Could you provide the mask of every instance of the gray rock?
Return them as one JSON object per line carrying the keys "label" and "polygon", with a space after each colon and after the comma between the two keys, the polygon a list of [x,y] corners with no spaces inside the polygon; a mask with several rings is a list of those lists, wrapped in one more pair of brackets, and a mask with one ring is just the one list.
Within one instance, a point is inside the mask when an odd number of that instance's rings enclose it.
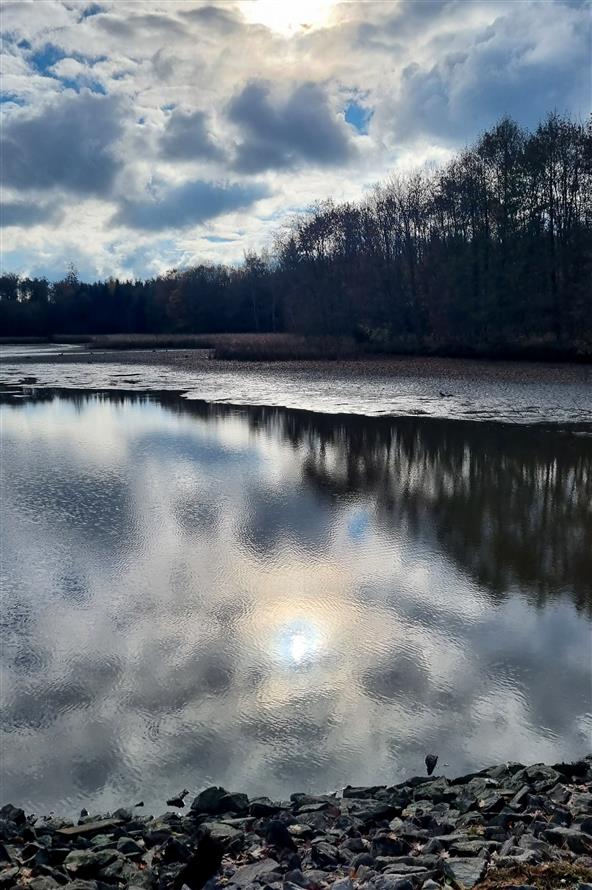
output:
{"label": "gray rock", "polygon": [[162,848],[160,852],[163,862],[168,863],[185,863],[191,858],[192,852],[188,845],[178,838],[169,836]]}
{"label": "gray rock", "polygon": [[399,804],[385,801],[366,801],[361,804],[351,808],[349,812],[364,823],[377,822],[387,820],[400,813],[402,808]]}
{"label": "gray rock", "polygon": [[381,875],[372,879],[369,884],[372,890],[413,890],[413,884],[407,877],[399,877],[395,875]]}
{"label": "gray rock", "polygon": [[117,858],[114,850],[72,850],[66,857],[64,861],[64,866],[67,871],[75,875],[86,876],[91,876],[107,866]]}
{"label": "gray rock", "polygon": [[437,884],[432,878],[428,878],[422,885],[422,890],[440,890],[440,885]]}
{"label": "gray rock", "polygon": [[18,866],[10,866],[7,868],[5,868],[0,871],[0,887],[13,887],[20,870]]}
{"label": "gray rock", "polygon": [[427,842],[423,847],[422,852],[427,855],[434,854],[438,854],[444,851],[445,847],[440,838],[434,837]]}
{"label": "gray rock", "polygon": [[400,862],[389,865],[383,872],[384,875],[399,875],[403,876],[418,875],[425,875],[428,870],[424,867],[416,865],[412,865],[405,863]]}
{"label": "gray rock", "polygon": [[326,884],[328,876],[327,873],[321,870],[313,869],[306,869],[304,872],[304,876],[307,883],[306,887],[314,887],[320,885]]}
{"label": "gray rock", "polygon": [[375,870],[368,865],[362,864],[356,871],[355,875],[357,883],[363,884],[375,878],[377,874]]}
{"label": "gray rock", "polygon": [[446,778],[441,777],[419,787],[415,794],[415,800],[427,800],[431,803],[448,802],[455,801],[458,791],[450,785]]}
{"label": "gray rock", "polygon": [[0,819],[15,823],[17,825],[22,825],[26,823],[26,816],[24,810],[23,810],[9,803],[0,808]]}
{"label": "gray rock", "polygon": [[554,802],[558,804],[565,804],[571,798],[571,791],[564,785],[558,782],[548,793],[548,797]]}
{"label": "gray rock", "polygon": [[462,885],[467,888],[472,888],[481,878],[485,869],[485,859],[481,858],[454,858],[452,857],[445,861],[445,872],[451,877]]}
{"label": "gray rock", "polygon": [[[126,822],[132,820],[134,816],[133,810],[129,808],[122,807],[113,812],[112,818],[122,820]],[[97,818],[91,816],[90,819]]]}
{"label": "gray rock", "polygon": [[275,859],[267,858],[258,862],[243,866],[236,871],[231,879],[231,883],[235,884],[240,887],[244,887],[249,884],[258,881],[265,880],[273,873],[280,870],[279,864]]}
{"label": "gray rock", "polygon": [[350,851],[354,853],[360,853],[366,851],[366,846],[362,837],[352,837],[346,839],[339,847],[340,850],[345,849]]}
{"label": "gray rock", "polygon": [[337,803],[337,800],[334,795],[313,795],[301,792],[295,792],[290,795],[290,801],[296,808],[323,803],[328,805]]}
{"label": "gray rock", "polygon": [[94,849],[103,849],[112,847],[116,847],[117,843],[116,839],[113,835],[99,834],[90,839],[90,846]]}
{"label": "gray rock", "polygon": [[571,798],[569,804],[571,810],[577,815],[592,815],[592,793],[582,792],[576,792],[571,795]]}
{"label": "gray rock", "polygon": [[410,845],[399,838],[392,835],[375,835],[372,841],[370,854],[375,857],[380,856],[399,856],[407,853]]}
{"label": "gray rock", "polygon": [[117,841],[116,850],[130,858],[138,858],[146,852],[144,847],[140,846],[133,838],[127,837],[122,837]]}
{"label": "gray rock", "polygon": [[518,771],[507,784],[515,787],[519,787],[523,784],[531,785],[537,792],[545,791],[551,788],[561,779],[561,775],[551,767],[540,764],[535,764]]}
{"label": "gray rock", "polygon": [[222,787],[211,786],[200,792],[191,804],[191,809],[201,813],[215,814],[221,814],[227,811],[224,807],[223,803],[228,796],[228,792]]}
{"label": "gray rock", "polygon": [[499,842],[479,838],[479,839],[455,842],[450,846],[449,850],[452,855],[466,857],[479,855],[482,851],[493,852],[499,849],[501,845]]}
{"label": "gray rock", "polygon": [[357,787],[347,786],[342,793],[343,798],[356,798],[361,799],[374,798],[378,792],[386,791],[386,786],[367,786]]}
{"label": "gray rock", "polygon": [[530,786],[524,783],[516,793],[509,802],[509,806],[514,809],[523,809],[526,804],[528,796],[530,792]]}
{"label": "gray rock", "polygon": [[510,868],[523,867],[527,865],[531,865],[538,864],[541,860],[541,854],[534,850],[522,850],[519,854],[502,857],[500,856],[496,861],[496,866],[500,868]]}
{"label": "gray rock", "polygon": [[308,885],[307,880],[300,869],[296,869],[288,872],[284,877],[284,882],[301,887],[307,887]]}
{"label": "gray rock", "polygon": [[566,846],[573,852],[577,854],[592,854],[592,837],[573,828],[566,828],[559,826],[541,831],[544,840],[557,846]]}
{"label": "gray rock", "polygon": [[112,886],[102,881],[90,880],[75,880],[64,885],[63,884],[64,890],[113,890]]}
{"label": "gray rock", "polygon": [[311,850],[311,859],[314,866],[320,869],[335,867],[339,863],[340,859],[338,851],[334,846],[328,843],[322,841],[319,843],[313,843]]}
{"label": "gray rock", "polygon": [[354,857],[350,864],[352,868],[357,869],[361,866],[366,866],[373,867],[375,862],[375,858],[368,852],[364,852],[359,854]]}
{"label": "gray rock", "polygon": [[261,797],[251,800],[249,807],[250,814],[258,818],[275,814],[281,810],[281,806],[279,804],[272,802],[268,797]]}
{"label": "gray rock", "polygon": [[335,881],[332,886],[333,890],[354,890],[354,886],[352,880],[348,877],[346,877]]}
{"label": "gray rock", "polygon": [[242,835],[241,831],[226,822],[207,822],[203,823],[203,827],[208,830],[212,837],[222,841],[229,841]]}
{"label": "gray rock", "polygon": [[29,883],[28,886],[31,890],[54,890],[61,886],[54,878],[47,876],[41,876],[33,878]]}
{"label": "gray rock", "polygon": [[131,874],[135,876],[137,869],[132,864],[128,862],[121,856],[99,871],[98,877],[109,883],[122,882],[128,883],[127,877]]}
{"label": "gray rock", "polygon": [[496,813],[501,811],[505,803],[504,797],[500,794],[495,792],[492,792],[487,794],[479,800],[478,805],[480,811],[486,813]]}

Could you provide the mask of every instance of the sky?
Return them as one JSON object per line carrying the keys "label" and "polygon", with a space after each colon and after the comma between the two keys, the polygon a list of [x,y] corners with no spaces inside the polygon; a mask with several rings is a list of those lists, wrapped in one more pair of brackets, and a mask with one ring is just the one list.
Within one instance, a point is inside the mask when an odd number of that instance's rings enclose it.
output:
{"label": "sky", "polygon": [[23,0],[2,3],[1,189],[2,194],[1,269],[59,279],[72,261],[83,279],[143,277],[204,262],[239,263],[247,250],[272,249],[274,236],[294,216],[321,199],[358,200],[389,175],[427,163],[442,163],[506,113],[532,128],[552,109],[582,118],[590,112],[590,4],[577,0],[386,0],[359,3],[330,0],[124,0],[93,2],[66,0]]}

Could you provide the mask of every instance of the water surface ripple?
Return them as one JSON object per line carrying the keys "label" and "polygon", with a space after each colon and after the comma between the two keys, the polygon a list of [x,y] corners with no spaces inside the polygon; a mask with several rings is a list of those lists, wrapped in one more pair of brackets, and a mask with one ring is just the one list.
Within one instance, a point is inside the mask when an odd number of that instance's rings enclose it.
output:
{"label": "water surface ripple", "polygon": [[259,407],[232,407],[162,395],[89,394],[39,389],[26,398],[2,397],[2,698],[2,798],[36,811],[91,809],[95,812],[143,799],[148,809],[161,812],[170,793],[211,783],[281,797],[295,790],[329,790],[348,784],[391,782],[421,770],[425,751],[436,751],[446,773],[457,773],[502,760],[551,761],[579,756],[589,748],[591,726],[589,665],[592,597],[592,440],[571,430],[420,418],[367,418]]}

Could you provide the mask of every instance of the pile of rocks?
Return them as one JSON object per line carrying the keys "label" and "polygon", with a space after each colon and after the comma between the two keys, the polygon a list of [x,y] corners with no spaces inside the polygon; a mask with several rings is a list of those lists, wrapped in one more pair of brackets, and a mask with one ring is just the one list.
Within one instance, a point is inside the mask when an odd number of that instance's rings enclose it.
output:
{"label": "pile of rocks", "polygon": [[[0,809],[0,888],[29,887],[33,890],[113,890],[118,887],[198,890],[211,874],[205,890],[314,890],[330,887],[334,890],[435,890],[439,888],[507,887],[592,888],[592,756],[574,764],[540,765],[504,764],[451,780],[443,777],[416,777],[392,787],[347,787],[341,795],[292,794],[290,801],[276,802],[210,787],[198,795],[187,812],[169,812],[160,817],[143,816],[138,809],[121,809],[109,815],[91,816],[84,811],[77,825],[63,819],[31,817],[10,804]],[[204,862],[199,844],[206,828],[218,861]]]}

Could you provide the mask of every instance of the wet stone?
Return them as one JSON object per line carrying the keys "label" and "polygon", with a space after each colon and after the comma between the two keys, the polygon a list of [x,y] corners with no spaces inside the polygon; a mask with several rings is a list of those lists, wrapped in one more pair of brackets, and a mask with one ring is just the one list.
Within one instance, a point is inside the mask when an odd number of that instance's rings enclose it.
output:
{"label": "wet stone", "polygon": [[256,817],[261,817],[273,815],[281,811],[280,805],[276,804],[266,797],[261,797],[251,800],[249,807],[250,814]]}
{"label": "wet stone", "polygon": [[280,870],[280,865],[276,860],[269,858],[241,867],[237,870],[232,877],[231,882],[241,887],[257,881],[268,878],[270,874]]}
{"label": "wet stone", "polygon": [[485,860],[481,858],[454,858],[452,857],[445,861],[445,872],[466,888],[472,888],[481,878],[485,869]]}

